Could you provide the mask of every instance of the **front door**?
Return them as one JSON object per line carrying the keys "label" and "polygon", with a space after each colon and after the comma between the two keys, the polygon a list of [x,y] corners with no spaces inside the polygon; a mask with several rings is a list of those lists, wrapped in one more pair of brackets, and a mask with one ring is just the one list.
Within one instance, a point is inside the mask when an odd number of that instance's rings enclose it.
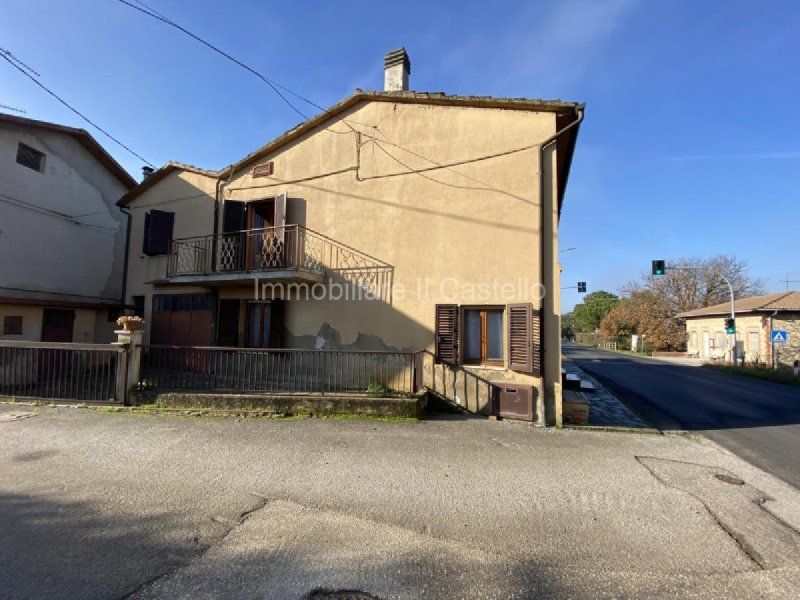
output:
{"label": "front door", "polygon": [[278,348],[283,347],[284,301],[280,299],[275,299],[267,302],[249,302],[247,310],[247,320],[246,339],[248,347],[257,348]]}
{"label": "front door", "polygon": [[[41,341],[48,342],[72,343],[75,315],[75,310],[49,309],[44,309],[41,334]],[[44,381],[61,379],[65,374],[68,362],[68,351],[64,350],[48,348],[39,351],[39,360],[38,365],[39,381]]]}
{"label": "front door", "polygon": [[710,335],[707,331],[703,333],[703,353],[702,358],[708,358],[710,355]]}
{"label": "front door", "polygon": [[73,333],[75,314],[75,310],[47,309],[43,309],[43,316],[41,336],[41,341],[46,342],[64,342],[69,343],[73,341]]}
{"label": "front door", "polygon": [[241,301],[238,299],[222,299],[219,301],[218,326],[218,345],[222,346],[235,347],[239,346],[239,323],[240,307]]}
{"label": "front door", "polygon": [[270,320],[271,314],[269,302],[253,302],[248,304],[248,318],[247,341],[247,346],[253,348],[264,348],[269,347],[270,335]]}

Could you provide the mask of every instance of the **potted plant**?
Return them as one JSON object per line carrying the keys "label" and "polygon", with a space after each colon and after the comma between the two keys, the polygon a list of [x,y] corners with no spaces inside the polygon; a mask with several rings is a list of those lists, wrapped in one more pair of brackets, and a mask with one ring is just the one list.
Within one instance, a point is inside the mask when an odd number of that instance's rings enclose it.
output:
{"label": "potted plant", "polygon": [[138,316],[132,316],[126,315],[118,318],[116,322],[118,326],[121,326],[124,330],[129,332],[136,331],[140,329],[144,322],[142,318]]}

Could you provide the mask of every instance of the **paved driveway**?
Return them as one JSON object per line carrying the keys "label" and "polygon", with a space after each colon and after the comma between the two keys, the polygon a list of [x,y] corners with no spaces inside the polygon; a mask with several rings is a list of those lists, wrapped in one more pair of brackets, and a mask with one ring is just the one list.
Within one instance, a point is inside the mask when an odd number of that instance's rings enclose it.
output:
{"label": "paved driveway", "polygon": [[[783,521],[800,525],[800,497],[796,490],[698,437],[540,430],[526,424],[468,419],[436,420],[417,424],[326,420],[250,420],[148,417],[71,408],[47,408],[30,418],[0,422],[0,598],[308,598],[317,590],[357,589],[382,598],[527,598],[536,595],[570,598],[668,596],[688,593],[732,597],[789,597],[799,590],[797,536]],[[726,482],[715,475],[743,479],[743,486]],[[0,406],[0,413],[21,408]]]}

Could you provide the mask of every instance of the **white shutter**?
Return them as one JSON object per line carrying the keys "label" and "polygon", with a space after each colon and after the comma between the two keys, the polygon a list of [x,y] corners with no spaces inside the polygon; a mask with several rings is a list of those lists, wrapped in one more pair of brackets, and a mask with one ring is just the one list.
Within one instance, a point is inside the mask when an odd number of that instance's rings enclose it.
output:
{"label": "white shutter", "polygon": [[274,266],[286,266],[292,263],[291,255],[293,256],[291,249],[286,247],[286,207],[287,193],[280,193],[275,197],[274,204],[274,238],[273,243],[278,256],[277,262]]}
{"label": "white shutter", "polygon": [[285,234],[286,216],[286,207],[287,193],[282,193],[275,196],[274,217],[274,223],[276,236],[282,240]]}

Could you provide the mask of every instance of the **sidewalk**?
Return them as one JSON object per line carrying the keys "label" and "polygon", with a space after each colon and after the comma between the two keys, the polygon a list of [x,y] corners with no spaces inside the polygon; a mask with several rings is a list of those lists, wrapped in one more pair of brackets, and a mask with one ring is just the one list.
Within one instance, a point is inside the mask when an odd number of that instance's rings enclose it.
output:
{"label": "sidewalk", "polygon": [[563,365],[568,373],[573,373],[579,376],[581,380],[590,382],[594,387],[595,391],[591,393],[584,392],[584,396],[589,403],[589,426],[646,429],[652,429],[651,425],[646,422],[630,409],[612,393],[601,385],[596,379],[577,366],[575,362],[564,356]]}

